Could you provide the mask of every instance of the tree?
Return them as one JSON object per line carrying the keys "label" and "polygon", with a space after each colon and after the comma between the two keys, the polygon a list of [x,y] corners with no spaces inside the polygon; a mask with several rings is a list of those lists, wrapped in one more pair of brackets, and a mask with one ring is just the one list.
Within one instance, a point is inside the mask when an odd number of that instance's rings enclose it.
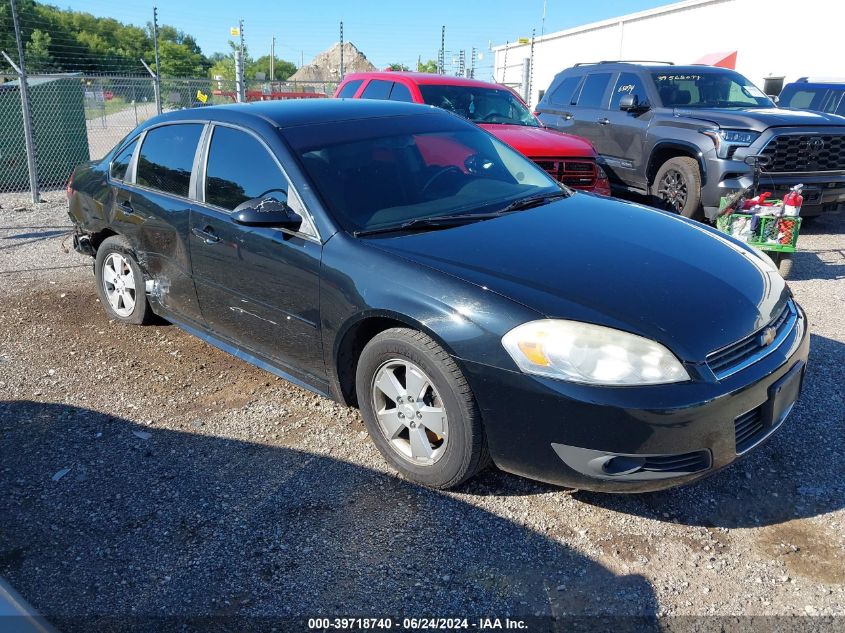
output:
{"label": "tree", "polygon": [[388,69],[392,71],[409,71],[410,69],[406,65],[398,63],[393,63],[389,64]]}
{"label": "tree", "polygon": [[29,40],[25,46],[25,53],[27,68],[32,72],[47,72],[52,69],[53,61],[49,49],[51,42],[51,38],[49,34],[43,31],[37,29],[32,31]]}
{"label": "tree", "polygon": [[430,59],[426,62],[418,62],[417,67],[417,72],[432,73],[438,73],[438,66],[435,60]]}
{"label": "tree", "polygon": [[270,55],[265,55],[253,61],[247,65],[246,70],[247,78],[254,78],[256,73],[262,72],[268,80],[281,81],[287,80],[290,76],[296,72],[297,68],[294,63],[276,58],[274,62],[274,77],[270,78]]}

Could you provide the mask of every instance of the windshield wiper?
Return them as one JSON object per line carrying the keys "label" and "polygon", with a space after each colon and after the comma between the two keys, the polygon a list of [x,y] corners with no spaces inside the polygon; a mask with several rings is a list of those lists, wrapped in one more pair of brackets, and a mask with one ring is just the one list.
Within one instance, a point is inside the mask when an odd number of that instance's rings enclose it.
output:
{"label": "windshield wiper", "polygon": [[503,213],[498,211],[490,213],[466,214],[439,216],[424,218],[419,218],[407,221],[403,223],[370,229],[365,229],[352,232],[355,237],[359,237],[378,234],[395,232],[427,230],[445,228],[449,228],[478,221],[495,218]]}
{"label": "windshield wiper", "polygon": [[498,213],[507,213],[513,211],[526,209],[547,204],[555,199],[566,198],[570,196],[570,192],[562,190],[558,192],[543,194],[531,196],[514,201],[501,209]]}

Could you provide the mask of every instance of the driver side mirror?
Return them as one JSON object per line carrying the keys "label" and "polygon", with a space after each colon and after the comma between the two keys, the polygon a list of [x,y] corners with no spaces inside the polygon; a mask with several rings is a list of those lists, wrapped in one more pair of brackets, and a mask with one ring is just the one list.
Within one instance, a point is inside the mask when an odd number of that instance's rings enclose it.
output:
{"label": "driver side mirror", "polygon": [[303,222],[302,217],[296,213],[285,203],[272,198],[259,199],[255,198],[244,202],[235,208],[233,218],[237,224],[248,226],[282,228],[293,230],[298,230]]}
{"label": "driver side mirror", "polygon": [[620,99],[619,108],[621,111],[632,112],[639,112],[648,110],[649,106],[648,102],[640,102],[638,96],[634,94],[626,94]]}

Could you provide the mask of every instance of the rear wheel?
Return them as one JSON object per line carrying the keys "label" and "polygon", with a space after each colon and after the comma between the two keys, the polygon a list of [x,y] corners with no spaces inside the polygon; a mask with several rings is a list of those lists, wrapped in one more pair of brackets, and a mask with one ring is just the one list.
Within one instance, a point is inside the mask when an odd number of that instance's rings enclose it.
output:
{"label": "rear wheel", "polygon": [[151,321],[154,315],[145,294],[145,284],[142,272],[135,259],[134,252],[125,238],[121,236],[112,236],[103,241],[98,248],[95,263],[95,274],[100,300],[109,316],[114,319],[129,324],[145,324]]}
{"label": "rear wheel", "polygon": [[675,157],[668,160],[658,169],[651,187],[651,194],[658,206],[677,213],[685,217],[698,220],[703,220],[703,210],[701,204],[701,177],[698,164],[695,159],[687,157]]}
{"label": "rear wheel", "polygon": [[486,440],[475,400],[465,379],[451,356],[429,337],[421,332],[403,328],[393,328],[379,334],[370,341],[364,349],[359,360],[356,375],[356,386],[359,405],[370,436],[384,457],[407,479],[426,486],[444,489],[456,486],[474,475],[489,462]]}

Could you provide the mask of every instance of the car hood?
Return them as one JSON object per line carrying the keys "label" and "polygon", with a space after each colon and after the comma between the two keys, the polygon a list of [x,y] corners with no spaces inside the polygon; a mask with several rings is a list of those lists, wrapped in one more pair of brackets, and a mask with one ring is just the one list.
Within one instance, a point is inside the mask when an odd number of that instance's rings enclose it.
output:
{"label": "car hood", "polygon": [[371,245],[499,293],[550,318],[563,318],[599,324],[632,332],[663,343],[684,360],[702,362],[708,353],[739,340],[772,320],[788,299],[788,289],[779,274],[752,251],[705,226],[661,211],[577,192],[574,196],[548,205],[450,229],[368,240]]}
{"label": "car hood", "polygon": [[674,111],[676,116],[690,117],[711,122],[723,128],[740,129],[749,129],[761,132],[770,127],[815,126],[845,126],[845,117],[830,114],[783,108],[768,108],[741,110],[723,109],[685,109],[679,108]]}
{"label": "car hood", "polygon": [[481,127],[526,156],[533,157],[574,157],[595,158],[596,154],[594,149],[590,142],[585,139],[551,130],[547,128],[505,124],[480,124]]}

